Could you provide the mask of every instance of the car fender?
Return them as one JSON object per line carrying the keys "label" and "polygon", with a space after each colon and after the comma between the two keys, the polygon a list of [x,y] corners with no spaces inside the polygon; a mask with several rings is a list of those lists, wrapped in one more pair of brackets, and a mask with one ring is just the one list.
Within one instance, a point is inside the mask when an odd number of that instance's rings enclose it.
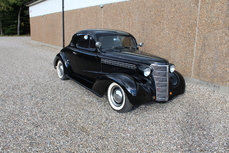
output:
{"label": "car fender", "polygon": [[118,73],[114,73],[112,74],[104,75],[99,78],[95,83],[92,88],[92,90],[96,92],[98,94],[102,96],[106,91],[111,82],[115,82],[119,84],[127,93],[127,96],[136,96],[138,91],[138,86],[135,81],[132,77],[126,74]]}
{"label": "car fender", "polygon": [[177,94],[183,94],[185,91],[186,86],[184,78],[178,71],[175,71],[175,72],[179,79],[179,84],[177,88]]}
{"label": "car fender", "polygon": [[54,60],[54,64],[53,62],[54,66],[55,69],[58,61],[58,60],[62,60],[66,68],[69,69],[70,68],[70,64],[68,59],[65,53],[63,52],[61,52],[57,54]]}
{"label": "car fender", "polygon": [[[174,74],[175,75],[170,75],[170,84],[169,86],[170,90],[169,88],[170,92],[171,92],[174,94],[169,96],[172,97],[177,95],[182,94],[186,91],[185,90],[186,86],[185,81],[182,75],[177,71],[173,72]],[[175,83],[176,85],[173,84]]]}

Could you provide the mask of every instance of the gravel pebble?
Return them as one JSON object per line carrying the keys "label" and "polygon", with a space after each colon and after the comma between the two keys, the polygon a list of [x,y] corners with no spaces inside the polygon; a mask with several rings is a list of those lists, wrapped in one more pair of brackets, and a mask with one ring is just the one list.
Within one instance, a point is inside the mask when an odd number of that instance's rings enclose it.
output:
{"label": "gravel pebble", "polygon": [[70,80],[64,81],[59,80],[52,64],[55,56],[59,51],[59,49],[36,42],[32,41],[30,37],[0,37],[0,114],[0,152],[64,152],[68,153],[79,152],[150,152],[154,151],[165,152],[229,152],[229,95],[212,90],[205,87],[188,83],[185,94],[181,95],[166,103],[152,103],[140,106],[128,113],[118,113],[112,110],[107,101],[106,97],[100,98],[95,95],[81,86]]}

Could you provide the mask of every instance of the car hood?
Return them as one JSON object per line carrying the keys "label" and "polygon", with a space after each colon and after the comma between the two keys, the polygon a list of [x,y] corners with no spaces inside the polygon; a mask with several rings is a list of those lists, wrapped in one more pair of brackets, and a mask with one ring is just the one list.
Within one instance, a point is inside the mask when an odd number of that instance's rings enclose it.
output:
{"label": "car hood", "polygon": [[141,51],[132,51],[134,52],[126,51],[120,51],[118,52],[107,52],[105,53],[106,55],[111,57],[114,58],[114,57],[121,60],[130,61],[136,63],[136,62],[138,63],[142,63],[150,65],[150,64],[154,63],[169,64],[169,62],[165,59],[151,54],[145,53]]}

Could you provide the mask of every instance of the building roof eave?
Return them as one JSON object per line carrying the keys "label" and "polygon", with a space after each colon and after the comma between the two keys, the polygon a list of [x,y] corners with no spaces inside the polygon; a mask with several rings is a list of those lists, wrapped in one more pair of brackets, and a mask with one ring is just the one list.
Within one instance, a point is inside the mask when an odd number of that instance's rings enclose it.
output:
{"label": "building roof eave", "polygon": [[28,8],[29,7],[37,4],[46,0],[33,0],[25,4]]}

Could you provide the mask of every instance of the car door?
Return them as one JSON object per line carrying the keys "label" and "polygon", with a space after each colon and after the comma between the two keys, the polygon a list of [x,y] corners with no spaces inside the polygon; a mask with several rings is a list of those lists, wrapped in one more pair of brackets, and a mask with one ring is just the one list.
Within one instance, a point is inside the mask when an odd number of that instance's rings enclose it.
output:
{"label": "car door", "polygon": [[77,42],[74,47],[71,48],[72,54],[72,58],[70,62],[71,64],[72,69],[75,74],[85,78],[86,79],[90,81],[95,81],[97,77],[99,69],[100,64],[99,66],[98,52],[96,51],[95,42],[93,38],[89,35],[85,34],[87,35],[79,34],[81,35],[77,35],[75,39],[76,39]]}
{"label": "car door", "polygon": [[71,72],[70,76],[71,75],[78,73],[76,69],[75,69],[77,66],[78,65],[76,61],[75,60],[75,55],[76,55],[78,51],[77,52],[76,46],[78,42],[78,38],[79,38],[76,33],[73,37],[71,42],[69,46],[64,49],[64,52],[67,56],[68,60],[70,64],[71,69],[70,74]]}

